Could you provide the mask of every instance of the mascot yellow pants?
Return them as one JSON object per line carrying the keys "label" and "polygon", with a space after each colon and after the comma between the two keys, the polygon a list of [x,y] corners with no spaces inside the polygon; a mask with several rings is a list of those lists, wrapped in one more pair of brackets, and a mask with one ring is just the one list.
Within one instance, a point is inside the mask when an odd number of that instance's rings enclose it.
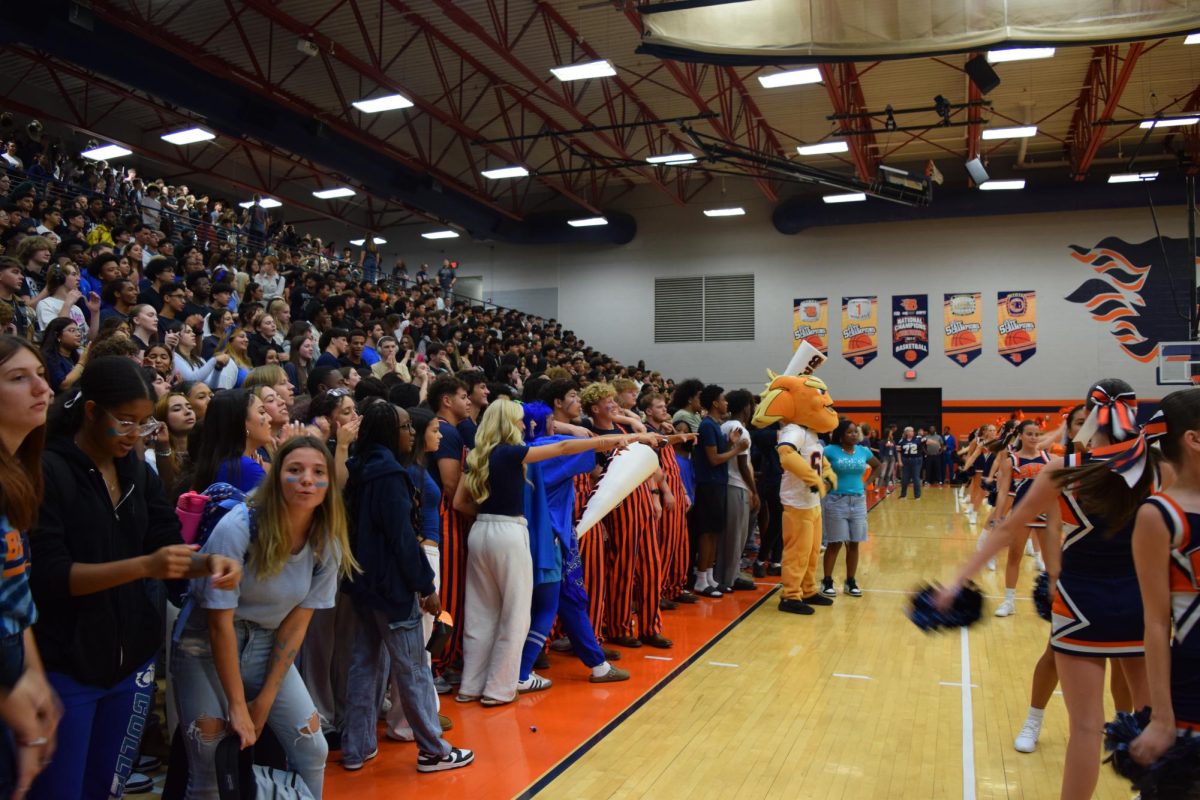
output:
{"label": "mascot yellow pants", "polygon": [[815,576],[822,536],[822,518],[820,505],[810,508],[796,508],[784,505],[783,510],[782,526],[783,542],[782,567],[782,593],[784,599],[802,600],[817,593]]}

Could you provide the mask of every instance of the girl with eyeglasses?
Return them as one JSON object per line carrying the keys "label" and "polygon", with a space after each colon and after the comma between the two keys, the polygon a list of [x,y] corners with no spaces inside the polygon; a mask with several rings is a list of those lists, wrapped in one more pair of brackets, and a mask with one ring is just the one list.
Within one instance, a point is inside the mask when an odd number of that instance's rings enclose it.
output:
{"label": "girl with eyeglasses", "polygon": [[82,342],[82,331],[76,322],[68,317],[59,317],[52,320],[44,332],[42,344],[42,357],[46,363],[47,379],[55,394],[65,388],[70,388],[82,372],[79,350]]}
{"label": "girl with eyeglasses", "polygon": [[31,573],[31,584],[40,615],[34,630],[50,682],[62,700],[64,712],[53,762],[34,783],[31,798],[118,797],[132,767],[128,732],[141,730],[153,701],[154,657],[162,642],[163,621],[149,591],[147,581],[210,576],[215,587],[234,588],[241,577],[240,563],[220,555],[202,556],[181,541],[178,521],[156,476],[138,456],[139,439],[157,430],[151,390],[131,359],[105,356],[88,362],[75,390],[59,398],[49,415],[49,443],[42,462],[45,496],[30,538],[32,557],[39,567]]}

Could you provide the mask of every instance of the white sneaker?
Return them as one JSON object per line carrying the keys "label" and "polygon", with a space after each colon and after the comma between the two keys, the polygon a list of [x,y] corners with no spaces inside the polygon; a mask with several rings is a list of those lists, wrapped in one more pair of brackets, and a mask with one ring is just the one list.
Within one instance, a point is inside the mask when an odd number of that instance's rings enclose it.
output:
{"label": "white sneaker", "polygon": [[1005,599],[995,611],[994,616],[999,617],[1006,617],[1014,614],[1015,610],[1014,601]]}
{"label": "white sneaker", "polygon": [[987,567],[989,571],[996,571],[996,562],[995,558],[990,558],[987,563]]}
{"label": "white sneaker", "polygon": [[977,516],[975,511],[973,507],[968,507],[966,514],[968,519],[969,523],[973,525],[977,524]]}
{"label": "white sneaker", "polygon": [[1027,718],[1021,730],[1014,741],[1014,747],[1018,752],[1025,753],[1033,753],[1036,749],[1037,744],[1040,733],[1040,723]]}
{"label": "white sneaker", "polygon": [[551,687],[552,683],[550,679],[545,678],[531,671],[529,678],[526,681],[517,681],[517,689],[518,693],[525,693],[545,690]]}
{"label": "white sneaker", "polygon": [[1036,564],[1040,572],[1045,572],[1046,570],[1045,563],[1040,552],[1036,556]]}
{"label": "white sneaker", "polygon": [[1034,549],[1033,544],[1031,539],[1026,539],[1024,553],[1025,556],[1029,557],[1033,557],[1037,554]]}

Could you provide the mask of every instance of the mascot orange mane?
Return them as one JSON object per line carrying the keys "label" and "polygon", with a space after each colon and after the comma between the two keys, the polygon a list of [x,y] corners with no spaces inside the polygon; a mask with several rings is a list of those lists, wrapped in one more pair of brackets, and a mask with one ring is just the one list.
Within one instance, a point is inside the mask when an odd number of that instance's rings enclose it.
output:
{"label": "mascot orange mane", "polygon": [[829,605],[833,602],[818,592],[815,576],[822,531],[821,499],[827,491],[836,487],[836,477],[824,455],[818,434],[832,432],[839,422],[826,384],[812,373],[826,358],[808,342],[801,343],[784,373],[777,376],[768,370],[770,381],[751,422],[761,428],[780,422],[777,449],[784,472],[780,492],[783,514],[782,596],[779,609],[788,613],[812,614],[814,605]]}

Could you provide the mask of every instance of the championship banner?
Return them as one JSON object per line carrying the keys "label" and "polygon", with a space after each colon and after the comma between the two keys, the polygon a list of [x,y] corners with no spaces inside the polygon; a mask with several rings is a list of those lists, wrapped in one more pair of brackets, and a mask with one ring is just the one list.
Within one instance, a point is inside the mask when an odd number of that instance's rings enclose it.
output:
{"label": "championship banner", "polygon": [[893,295],[892,322],[893,356],[907,366],[914,366],[929,355],[928,309],[928,295],[920,295]]}
{"label": "championship banner", "polygon": [[877,296],[867,297],[842,297],[841,327],[842,355],[850,363],[860,369],[876,358],[878,347],[877,306]]}
{"label": "championship banner", "polygon": [[982,323],[981,292],[970,293],[944,294],[944,352],[955,364],[965,367],[982,353]]}
{"label": "championship banner", "polygon": [[799,343],[806,340],[827,357],[829,346],[828,323],[828,298],[820,298],[802,298],[794,299],[793,314],[793,352],[799,347]]}
{"label": "championship banner", "polygon": [[1000,355],[1014,365],[1018,366],[1030,359],[1036,352],[1037,333],[1036,328],[1036,291],[1012,291],[1010,292],[998,292],[998,342]]}

